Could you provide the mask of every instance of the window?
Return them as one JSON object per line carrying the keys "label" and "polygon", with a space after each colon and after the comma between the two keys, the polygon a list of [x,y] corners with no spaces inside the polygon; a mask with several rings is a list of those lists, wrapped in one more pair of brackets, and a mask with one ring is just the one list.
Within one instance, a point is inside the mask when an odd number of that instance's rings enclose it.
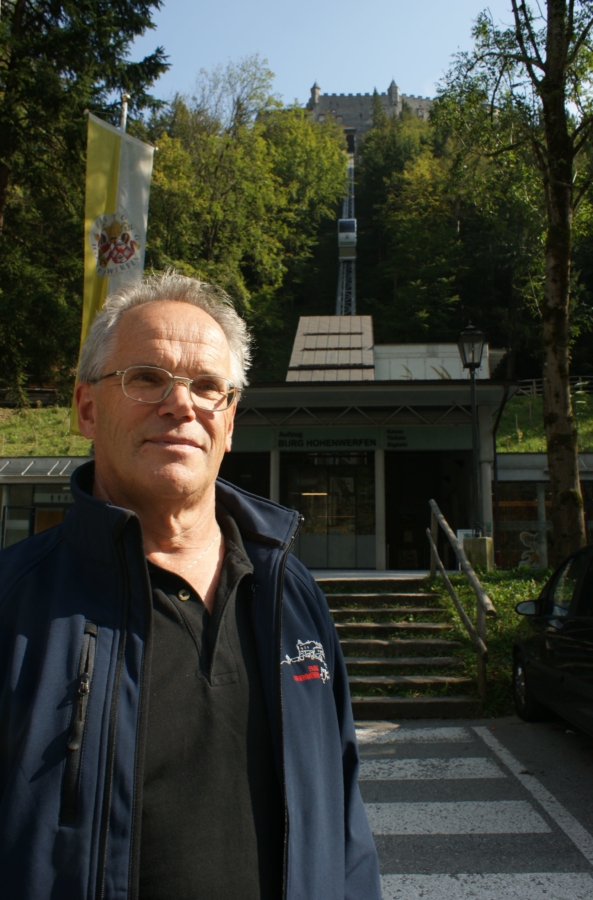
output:
{"label": "window", "polygon": [[548,605],[552,615],[559,617],[567,616],[575,589],[582,575],[590,560],[589,552],[579,553],[566,562],[557,574],[550,595]]}
{"label": "window", "polygon": [[576,615],[582,617],[593,618],[593,564],[591,561],[591,553],[588,557],[590,564],[587,574],[586,573],[580,593]]}

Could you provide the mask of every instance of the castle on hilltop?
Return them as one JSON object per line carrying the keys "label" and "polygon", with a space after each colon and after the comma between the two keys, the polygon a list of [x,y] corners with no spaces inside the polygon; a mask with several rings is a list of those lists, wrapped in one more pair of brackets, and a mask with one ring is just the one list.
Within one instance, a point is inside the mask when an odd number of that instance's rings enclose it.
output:
{"label": "castle on hilltop", "polygon": [[[311,89],[311,96],[306,107],[312,114],[315,121],[323,122],[328,114],[332,115],[343,128],[346,135],[350,152],[355,152],[356,139],[368,131],[373,126],[373,94],[323,94],[316,82]],[[386,92],[377,94],[387,115],[394,117],[401,114],[404,104],[411,109],[414,114],[423,119],[427,119],[433,103],[432,99],[402,94],[393,79]]]}

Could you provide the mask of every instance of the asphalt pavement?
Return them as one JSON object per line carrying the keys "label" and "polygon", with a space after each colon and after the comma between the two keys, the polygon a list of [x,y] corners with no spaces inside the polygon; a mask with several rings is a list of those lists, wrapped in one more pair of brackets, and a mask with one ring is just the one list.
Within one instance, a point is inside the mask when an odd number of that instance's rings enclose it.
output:
{"label": "asphalt pavement", "polygon": [[385,900],[593,900],[593,740],[561,720],[528,725],[515,717],[481,720],[424,720],[404,723],[358,722],[357,727],[361,756],[360,786],[379,853]]}

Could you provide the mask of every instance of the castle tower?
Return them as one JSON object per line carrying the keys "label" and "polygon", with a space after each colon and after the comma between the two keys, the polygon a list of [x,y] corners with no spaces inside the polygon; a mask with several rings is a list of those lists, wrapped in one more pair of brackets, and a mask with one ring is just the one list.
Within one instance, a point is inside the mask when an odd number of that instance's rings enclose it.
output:
{"label": "castle tower", "polygon": [[308,105],[310,109],[314,107],[318,104],[321,90],[316,81],[311,89],[311,97]]}
{"label": "castle tower", "polygon": [[387,93],[391,107],[399,107],[401,103],[401,93],[394,80],[392,80],[387,91]]}

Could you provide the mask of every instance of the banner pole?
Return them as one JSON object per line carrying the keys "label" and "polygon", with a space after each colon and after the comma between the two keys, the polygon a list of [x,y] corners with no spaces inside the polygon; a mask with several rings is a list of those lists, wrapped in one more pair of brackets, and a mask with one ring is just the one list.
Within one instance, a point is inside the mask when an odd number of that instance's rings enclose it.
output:
{"label": "banner pole", "polygon": [[121,111],[120,126],[120,130],[125,133],[127,124],[128,104],[130,97],[129,93],[123,93],[121,98],[122,102]]}

